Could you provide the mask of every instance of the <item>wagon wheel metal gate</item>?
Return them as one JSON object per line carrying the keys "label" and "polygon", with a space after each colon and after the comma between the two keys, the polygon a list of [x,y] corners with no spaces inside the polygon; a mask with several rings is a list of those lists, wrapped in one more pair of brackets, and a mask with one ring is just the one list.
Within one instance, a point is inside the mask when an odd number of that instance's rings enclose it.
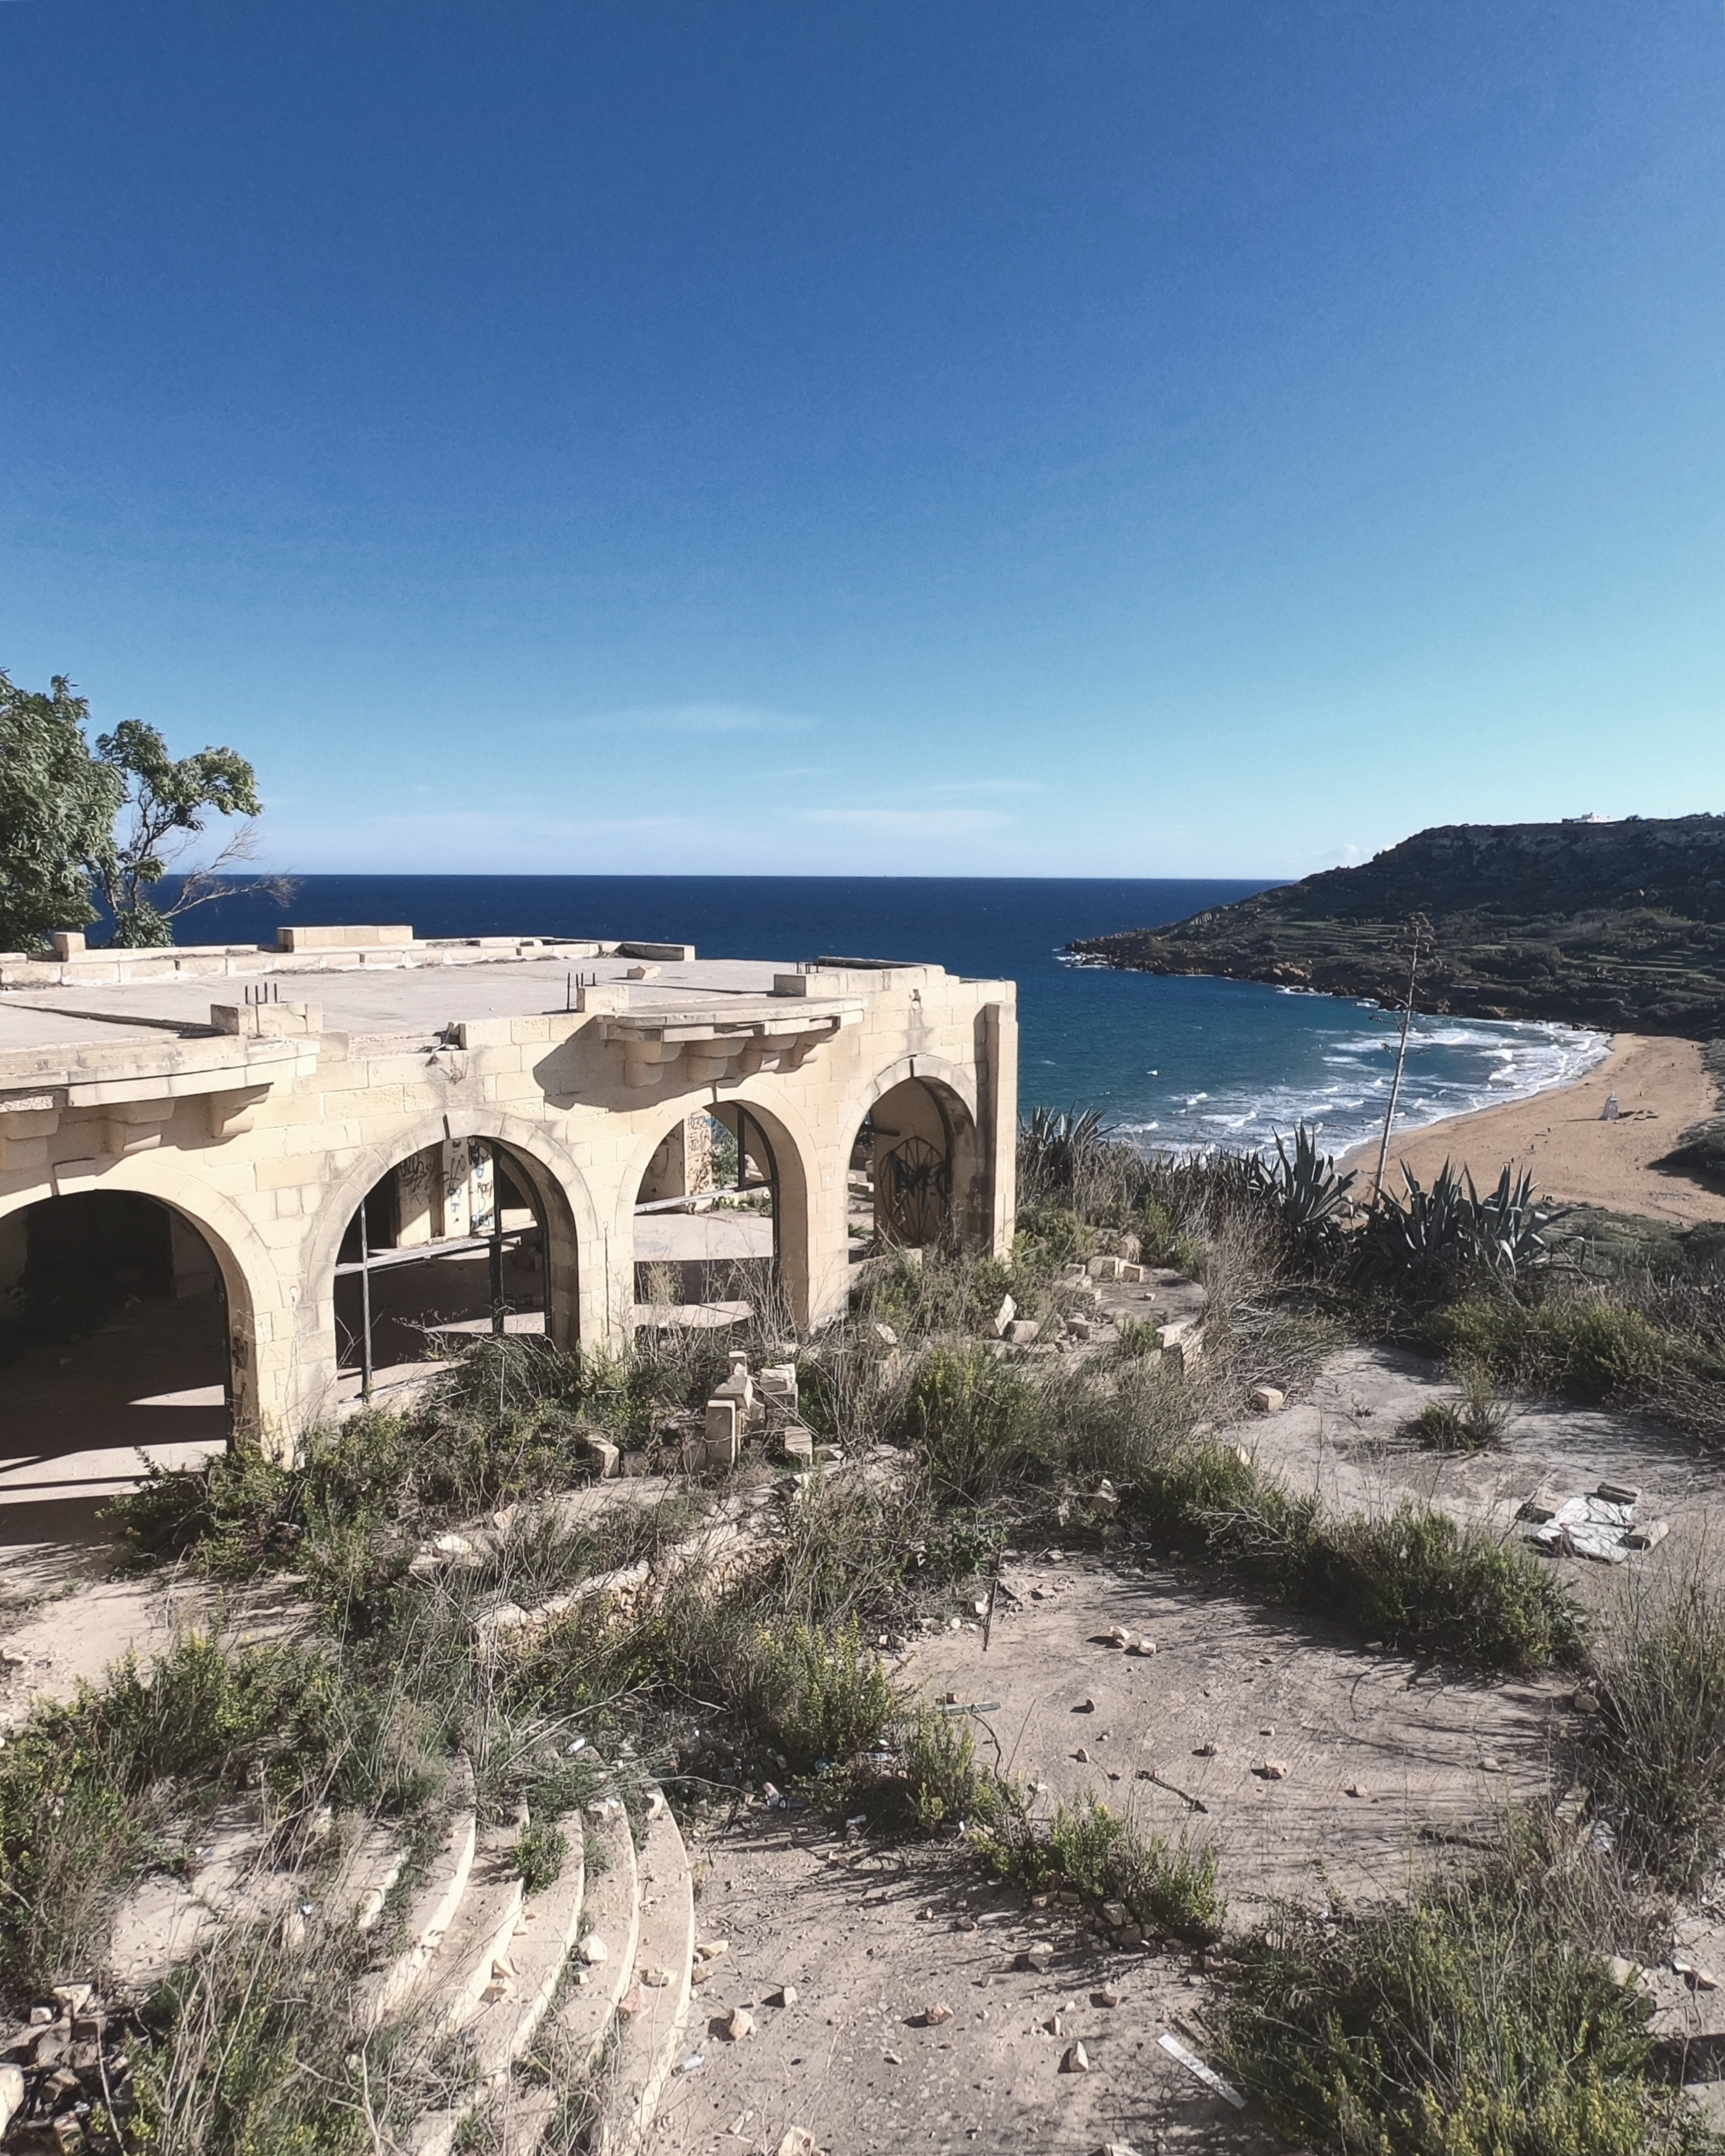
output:
{"label": "wagon wheel metal gate", "polygon": [[952,1166],[947,1156],[925,1139],[913,1135],[901,1142],[886,1158],[885,1227],[890,1240],[902,1246],[920,1247],[936,1242],[945,1230],[950,1214],[952,1185]]}

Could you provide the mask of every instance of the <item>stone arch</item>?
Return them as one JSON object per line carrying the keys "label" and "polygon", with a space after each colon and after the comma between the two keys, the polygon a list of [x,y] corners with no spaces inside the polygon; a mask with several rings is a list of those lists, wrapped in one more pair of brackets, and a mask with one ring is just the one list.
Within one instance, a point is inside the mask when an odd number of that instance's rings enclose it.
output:
{"label": "stone arch", "polygon": [[[937,1057],[920,1053],[900,1059],[876,1073],[851,1096],[845,1120],[846,1157],[864,1119],[886,1108],[906,1127],[875,1162],[876,1233],[883,1232],[888,1191],[883,1165],[893,1155],[920,1148],[922,1157],[912,1181],[942,1190],[947,1224],[966,1249],[986,1249],[988,1242],[985,1163],[978,1117],[975,1075]],[[922,1240],[920,1234],[897,1240]]]}
{"label": "stone arch", "polygon": [[602,1238],[587,1180],[567,1150],[540,1124],[477,1107],[428,1113],[402,1127],[388,1142],[361,1149],[327,1185],[303,1247],[305,1310],[300,1331],[301,1398],[314,1415],[335,1399],[337,1365],[334,1298],[335,1270],[343,1235],[363,1199],[393,1168],[446,1139],[478,1138],[505,1148],[526,1175],[542,1218],[547,1245],[549,1286],[547,1331],[554,1345],[566,1351],[604,1331],[598,1282],[588,1278],[595,1268],[580,1264],[580,1253],[597,1249]]}
{"label": "stone arch", "polygon": [[152,1149],[116,1159],[100,1171],[62,1180],[54,1174],[51,1190],[28,1189],[0,1197],[0,1218],[35,1205],[100,1192],[145,1197],[187,1221],[206,1245],[218,1270],[225,1306],[232,1436],[269,1442],[290,1411],[291,1301],[272,1255],[242,1211],[223,1194],[187,1176],[182,1157],[176,1151]]}
{"label": "stone arch", "polygon": [[[633,1252],[634,1199],[644,1172],[675,1121],[697,1109],[741,1106],[759,1124],[773,1152],[776,1178],[775,1226],[778,1285],[795,1326],[805,1329],[821,1312],[814,1254],[820,1240],[817,1215],[825,1182],[815,1137],[802,1116],[761,1081],[711,1087],[706,1098],[664,1104],[662,1114],[641,1137],[624,1165],[619,1195],[619,1210],[613,1232],[617,1248]],[[629,1273],[632,1303],[633,1265]]]}

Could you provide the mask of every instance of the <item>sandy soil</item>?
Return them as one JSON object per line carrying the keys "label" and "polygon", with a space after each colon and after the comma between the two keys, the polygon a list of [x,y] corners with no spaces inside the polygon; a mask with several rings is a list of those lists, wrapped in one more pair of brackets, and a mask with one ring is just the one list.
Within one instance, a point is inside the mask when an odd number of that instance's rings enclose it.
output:
{"label": "sandy soil", "polygon": [[[1392,1143],[1389,1179],[1392,1190],[1401,1187],[1395,1164],[1404,1163],[1425,1183],[1449,1160],[1467,1167],[1481,1186],[1494,1183],[1505,1161],[1532,1169],[1539,1188],[1561,1199],[1684,1224],[1725,1219],[1725,1196],[1653,1164],[1677,1144],[1684,1130],[1717,1112],[1717,1088],[1705,1070],[1702,1045],[1681,1040],[1619,1034],[1609,1058],[1579,1081],[1527,1100],[1436,1123]],[[1375,1142],[1348,1155],[1345,1164],[1370,1175],[1377,1160]],[[1600,1120],[1607,1096],[1615,1091],[1622,1114],[1615,1122]]]}

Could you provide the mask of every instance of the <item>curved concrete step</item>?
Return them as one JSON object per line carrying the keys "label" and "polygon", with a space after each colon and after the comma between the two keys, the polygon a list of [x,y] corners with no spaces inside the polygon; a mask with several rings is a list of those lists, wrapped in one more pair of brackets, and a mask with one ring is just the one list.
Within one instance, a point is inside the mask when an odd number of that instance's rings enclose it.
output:
{"label": "curved concrete step", "polygon": [[[506,2082],[512,2066],[528,2050],[554,1998],[581,1926],[585,1877],[583,1822],[577,1817],[570,1824],[571,1851],[557,1879],[524,1902],[506,1953],[511,1976],[506,1992],[482,2005],[463,2032],[464,2051],[477,2070],[481,2092],[495,2092]],[[416,2121],[407,2138],[408,2156],[447,2156],[475,2104],[430,2112]],[[510,2149],[531,2145],[521,2139],[516,2107],[505,2107]]]}
{"label": "curved concrete step", "polygon": [[692,1870],[685,1845],[660,1789],[649,1784],[649,1816],[639,1861],[639,1928],[630,1985],[620,2004],[605,2124],[599,2142],[608,2156],[636,2156],[648,2143],[657,2108],[677,2060],[692,1989],[695,1930]]}
{"label": "curved concrete step", "polygon": [[417,1991],[462,1901],[474,1861],[478,1834],[472,1769],[465,1755],[457,1756],[447,1787],[451,1810],[444,1835],[431,1861],[426,1878],[413,1892],[405,1915],[406,1943],[393,1959],[366,1979],[360,1993],[359,2010],[362,2025],[374,2030],[402,2010]]}
{"label": "curved concrete step", "polygon": [[341,1922],[350,1922],[362,1934],[373,1930],[382,1919],[388,1896],[399,1879],[408,1854],[398,1830],[392,1825],[362,1819],[347,1824],[349,1840],[325,1899],[332,1915]]}
{"label": "curved concrete step", "polygon": [[415,1989],[444,2030],[464,2030],[486,2006],[506,1999],[514,1977],[508,1956],[521,1917],[525,1891],[515,1856],[519,1829],[514,1825],[480,1832],[462,1899]]}
{"label": "curved concrete step", "polygon": [[585,1885],[584,1834],[578,1817],[570,1823],[571,1851],[558,1876],[539,1892],[525,1900],[506,1954],[513,1979],[507,1994],[485,2006],[469,2026],[466,2038],[483,2082],[493,2085],[526,2052],[552,2004],[583,1923]]}
{"label": "curved concrete step", "polygon": [[[575,1979],[555,2018],[552,2038],[563,2070],[588,2071],[603,2048],[620,2002],[633,1979],[640,1920],[636,1856],[627,1815],[619,1800],[613,1798],[590,1810],[593,1862],[588,1866]],[[604,1959],[591,1964],[583,1958],[590,1940],[603,1943]]]}
{"label": "curved concrete step", "polygon": [[[510,2156],[531,2156],[556,2118],[565,2091],[593,2073],[616,2024],[619,2005],[634,1980],[640,1919],[636,1856],[625,1810],[614,1797],[590,1809],[587,1817],[588,1853],[572,1978],[556,2012],[542,2021],[535,2041],[522,2046],[516,2057],[531,2056],[542,2078],[508,2091],[497,2107],[497,2127]],[[604,1958],[595,1964],[584,1961],[581,1951],[590,1939],[603,1943]],[[444,2156],[444,2145],[414,2151],[414,2156]]]}

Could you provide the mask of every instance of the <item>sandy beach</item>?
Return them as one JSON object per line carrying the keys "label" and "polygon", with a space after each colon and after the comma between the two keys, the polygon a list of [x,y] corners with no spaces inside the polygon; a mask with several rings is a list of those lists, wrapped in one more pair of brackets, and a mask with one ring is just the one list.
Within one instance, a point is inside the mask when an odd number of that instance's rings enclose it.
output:
{"label": "sandy beach", "polygon": [[[1404,1162],[1422,1182],[1429,1182],[1448,1158],[1468,1168],[1481,1187],[1494,1183],[1506,1161],[1532,1169],[1539,1189],[1561,1199],[1684,1224],[1725,1219],[1725,1196],[1652,1164],[1676,1145],[1683,1131],[1718,1111],[1717,1087],[1705,1069],[1701,1044],[1672,1038],[1620,1034],[1608,1058],[1579,1081],[1522,1101],[1435,1123],[1392,1142],[1387,1181],[1393,1190],[1401,1187],[1396,1163]],[[1376,1142],[1349,1153],[1344,1164],[1370,1174],[1376,1160]],[[1608,1096],[1615,1091],[1622,1112],[1615,1122],[1600,1119]]]}

